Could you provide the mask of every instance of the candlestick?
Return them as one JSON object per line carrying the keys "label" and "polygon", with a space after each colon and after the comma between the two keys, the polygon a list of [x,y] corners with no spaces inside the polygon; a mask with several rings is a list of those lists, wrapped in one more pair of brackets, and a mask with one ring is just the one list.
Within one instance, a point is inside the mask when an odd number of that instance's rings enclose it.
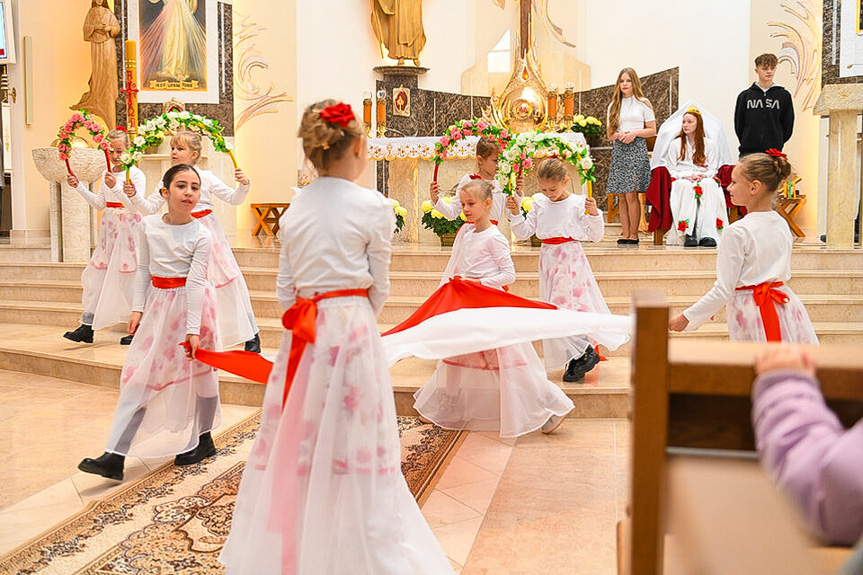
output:
{"label": "candlestick", "polygon": [[566,131],[570,131],[573,120],[574,106],[574,86],[572,82],[568,82],[565,87],[564,98],[564,117],[563,121],[566,126]]}
{"label": "candlestick", "polygon": [[552,84],[548,97],[548,126],[551,131],[556,131],[557,127],[557,115],[558,93],[557,86]]}
{"label": "candlestick", "polygon": [[386,90],[379,90],[377,93],[377,127],[378,137],[385,137],[386,127]]}
{"label": "candlestick", "polygon": [[367,135],[371,135],[372,107],[372,96],[371,92],[364,92],[363,107],[363,120]]}
{"label": "candlestick", "polygon": [[126,56],[125,61],[125,73],[126,87],[123,91],[127,97],[126,107],[127,115],[127,123],[126,121],[127,132],[134,137],[137,133],[138,123],[138,109],[136,79],[137,57],[136,42],[128,39],[125,43]]}

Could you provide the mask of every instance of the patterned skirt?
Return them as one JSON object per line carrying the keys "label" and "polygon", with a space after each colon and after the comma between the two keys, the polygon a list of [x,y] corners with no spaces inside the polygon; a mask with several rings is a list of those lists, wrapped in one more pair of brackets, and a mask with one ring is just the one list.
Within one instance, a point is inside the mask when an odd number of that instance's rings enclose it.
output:
{"label": "patterned skirt", "polygon": [[[746,341],[763,342],[767,341],[760,311],[750,290],[736,291],[726,307],[727,321],[729,332],[730,341]],[[786,304],[773,303],[776,307],[783,343],[800,344],[819,344],[818,339],[804,305],[792,290],[786,285],[776,288],[790,297]]]}
{"label": "patterned skirt", "polygon": [[612,154],[606,191],[609,194],[621,194],[634,192],[645,193],[651,181],[650,162],[645,139],[638,137],[631,144],[625,144],[617,140],[613,142]]}

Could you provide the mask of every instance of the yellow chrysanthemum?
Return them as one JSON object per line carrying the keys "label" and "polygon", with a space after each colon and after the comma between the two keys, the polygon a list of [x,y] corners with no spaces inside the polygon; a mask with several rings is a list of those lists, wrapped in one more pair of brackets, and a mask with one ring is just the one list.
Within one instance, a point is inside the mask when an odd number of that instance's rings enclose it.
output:
{"label": "yellow chrysanthemum", "polygon": [[444,197],[440,198],[445,202],[443,203],[449,204],[452,202],[453,198],[454,197],[448,196],[446,197]]}
{"label": "yellow chrysanthemum", "polygon": [[521,202],[521,206],[524,211],[529,212],[531,211],[533,202],[533,198],[531,197],[524,197]]}
{"label": "yellow chrysanthemum", "polygon": [[466,217],[464,213],[462,211],[459,216],[460,219],[464,221],[466,221]]}
{"label": "yellow chrysanthemum", "polygon": [[400,206],[400,205],[399,201],[393,198],[389,198],[394,208],[396,208]]}
{"label": "yellow chrysanthemum", "polygon": [[587,124],[586,120],[582,119],[582,120],[577,122],[579,126],[584,127],[586,127]]}
{"label": "yellow chrysanthemum", "polygon": [[405,218],[407,214],[407,210],[403,207],[399,205],[399,206],[395,207],[395,213]]}
{"label": "yellow chrysanthemum", "polygon": [[433,204],[428,200],[422,201],[421,208],[423,212],[424,213],[428,213],[432,211],[433,209]]}
{"label": "yellow chrysanthemum", "polygon": [[431,217],[435,218],[436,219],[443,219],[443,214],[437,210],[432,208],[431,213]]}

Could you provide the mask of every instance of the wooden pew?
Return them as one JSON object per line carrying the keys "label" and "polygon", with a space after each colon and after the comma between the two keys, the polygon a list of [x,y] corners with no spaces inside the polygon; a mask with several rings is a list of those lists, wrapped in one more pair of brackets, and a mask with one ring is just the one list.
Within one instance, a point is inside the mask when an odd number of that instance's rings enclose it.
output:
{"label": "wooden pew", "polygon": [[[731,530],[736,536],[751,530],[749,537],[775,537],[782,527],[800,523],[754,462],[754,440],[750,417],[750,390],[755,375],[752,363],[756,354],[770,344],[711,342],[676,339],[669,342],[667,327],[669,311],[663,294],[647,290],[634,293],[635,328],[632,354],[631,481],[628,517],[618,528],[618,571],[630,575],[659,575],[669,566],[663,561],[670,508],[676,507],[667,500],[681,493],[681,499],[699,500],[699,489],[691,490],[691,481],[709,482],[710,477],[726,477],[714,485],[715,491],[727,491],[727,509],[734,509],[733,489],[760,489],[767,509],[780,516],[758,521],[765,509],[736,509],[730,517],[712,519],[736,523]],[[825,398],[847,427],[863,417],[863,356],[860,346],[812,346],[812,351]],[[795,556],[798,551],[770,544],[774,555],[758,565],[795,564],[796,570],[772,570],[759,572],[820,573],[808,569],[811,554],[805,560]],[[788,529],[786,545],[812,546],[796,527]],[[711,499],[700,498],[703,508],[687,515],[694,522],[717,510],[708,510]],[[716,523],[717,533],[729,528]],[[748,461],[748,467],[736,467]]]}

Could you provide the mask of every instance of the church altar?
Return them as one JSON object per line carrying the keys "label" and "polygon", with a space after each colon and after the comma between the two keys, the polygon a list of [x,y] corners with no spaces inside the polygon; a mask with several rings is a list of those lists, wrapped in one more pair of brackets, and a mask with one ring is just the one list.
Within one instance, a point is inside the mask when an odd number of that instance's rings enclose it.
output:
{"label": "church altar", "polygon": [[[434,155],[434,145],[441,137],[405,137],[401,138],[373,138],[368,140],[368,153],[370,161],[388,161],[387,168],[383,171],[388,196],[398,201],[408,212],[403,229],[395,236],[396,240],[414,243],[437,243],[437,236],[430,230],[424,228],[421,223],[421,205],[423,200],[428,199],[428,188],[433,178],[434,164],[431,160]],[[450,147],[447,159],[440,167],[438,177],[444,195],[453,194],[457,183],[464,174],[476,172],[475,149],[479,137],[471,136],[458,141]],[[588,146],[582,133],[567,132],[558,134],[563,139],[580,145]],[[536,190],[535,177],[529,173],[526,182],[526,195],[532,195]],[[575,167],[567,164],[574,186],[581,185]],[[503,222],[500,227],[505,236],[509,235],[508,222]],[[582,186],[581,193],[585,193],[586,186]]]}

